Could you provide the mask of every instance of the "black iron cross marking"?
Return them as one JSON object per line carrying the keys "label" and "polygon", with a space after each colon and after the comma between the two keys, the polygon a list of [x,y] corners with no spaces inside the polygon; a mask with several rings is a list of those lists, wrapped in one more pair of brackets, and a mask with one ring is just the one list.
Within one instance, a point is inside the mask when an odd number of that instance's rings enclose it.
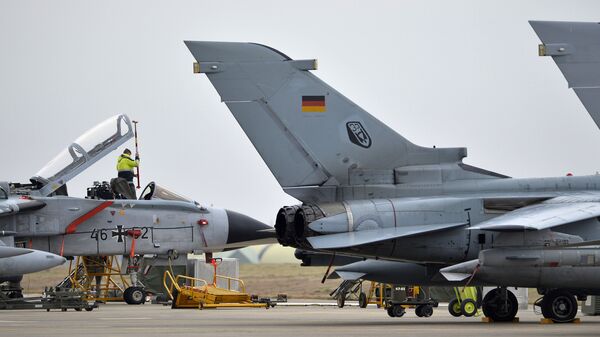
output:
{"label": "black iron cross marking", "polygon": [[117,237],[117,242],[123,242],[123,237],[127,235],[127,232],[123,230],[123,226],[121,225],[117,225],[117,230],[112,230],[112,238]]}

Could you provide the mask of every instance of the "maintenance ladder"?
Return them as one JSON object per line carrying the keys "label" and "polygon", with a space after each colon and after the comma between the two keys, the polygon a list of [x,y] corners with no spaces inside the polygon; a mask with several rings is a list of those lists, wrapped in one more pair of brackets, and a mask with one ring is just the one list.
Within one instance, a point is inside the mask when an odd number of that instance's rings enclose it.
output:
{"label": "maintenance ladder", "polygon": [[[163,283],[168,295],[172,301],[172,308],[197,308],[201,309],[216,308],[267,308],[273,305],[269,302],[256,302],[250,295],[245,292],[245,285],[243,281],[239,279],[216,274],[212,284],[208,284],[205,280],[184,275],[177,275],[175,278],[168,269],[163,276]],[[217,280],[226,280],[228,285],[227,288],[216,287]],[[240,291],[232,290],[232,282],[239,285]]]}
{"label": "maintenance ladder", "polygon": [[78,289],[87,294],[86,299],[92,301],[100,301],[104,302],[113,301],[123,301],[123,293],[130,285],[121,271],[121,267],[116,256],[88,256],[86,257],[77,257],[75,261],[71,260],[69,266],[69,271],[67,277],[57,285],[57,288],[65,288]]}

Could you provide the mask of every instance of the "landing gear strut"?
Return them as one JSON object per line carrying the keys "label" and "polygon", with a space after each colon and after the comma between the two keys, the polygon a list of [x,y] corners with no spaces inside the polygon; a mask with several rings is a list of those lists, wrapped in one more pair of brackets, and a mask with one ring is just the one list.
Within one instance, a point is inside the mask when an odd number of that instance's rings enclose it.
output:
{"label": "landing gear strut", "polygon": [[544,317],[558,323],[570,322],[574,320],[577,313],[578,307],[576,297],[568,291],[560,289],[555,289],[547,292],[542,299],[541,304],[542,313]]}
{"label": "landing gear strut", "polygon": [[501,322],[508,322],[513,320],[516,316],[518,309],[518,302],[514,294],[505,287],[497,288],[487,293],[483,299],[482,307],[484,315],[494,321]]}
{"label": "landing gear strut", "polygon": [[144,288],[142,283],[138,281],[138,273],[140,272],[142,257],[137,255],[133,256],[130,256],[128,262],[127,271],[129,272],[132,286],[128,287],[123,294],[123,298],[127,304],[133,305],[137,305],[145,303],[146,298],[146,292]]}

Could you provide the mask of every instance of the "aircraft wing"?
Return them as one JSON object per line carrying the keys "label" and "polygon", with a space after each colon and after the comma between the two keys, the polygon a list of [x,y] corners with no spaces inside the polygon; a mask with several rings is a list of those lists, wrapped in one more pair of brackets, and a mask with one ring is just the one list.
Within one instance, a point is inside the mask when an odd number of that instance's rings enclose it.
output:
{"label": "aircraft wing", "polygon": [[500,231],[542,230],[574,222],[588,219],[600,216],[600,202],[596,201],[588,196],[583,196],[579,197],[558,197],[533,205],[524,207],[486,221],[480,223],[469,228],[473,230],[477,229],[481,230]]}
{"label": "aircraft wing", "polygon": [[0,217],[5,216],[12,215],[21,212],[30,211],[39,209],[43,208],[46,204],[42,201],[30,199],[8,199],[0,202]]}
{"label": "aircraft wing", "polygon": [[309,237],[307,239],[314,249],[330,249],[343,248],[368,244],[405,237],[414,236],[441,230],[465,226],[467,223],[448,223],[444,224],[419,225],[411,226],[406,226],[357,231]]}

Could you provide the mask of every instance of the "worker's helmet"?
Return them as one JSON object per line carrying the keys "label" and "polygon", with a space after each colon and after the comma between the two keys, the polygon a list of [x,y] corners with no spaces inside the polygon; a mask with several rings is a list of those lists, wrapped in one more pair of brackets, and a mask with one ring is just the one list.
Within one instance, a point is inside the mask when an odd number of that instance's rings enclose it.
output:
{"label": "worker's helmet", "polygon": [[131,155],[132,152],[127,148],[125,149],[124,149],[123,153],[129,155]]}

